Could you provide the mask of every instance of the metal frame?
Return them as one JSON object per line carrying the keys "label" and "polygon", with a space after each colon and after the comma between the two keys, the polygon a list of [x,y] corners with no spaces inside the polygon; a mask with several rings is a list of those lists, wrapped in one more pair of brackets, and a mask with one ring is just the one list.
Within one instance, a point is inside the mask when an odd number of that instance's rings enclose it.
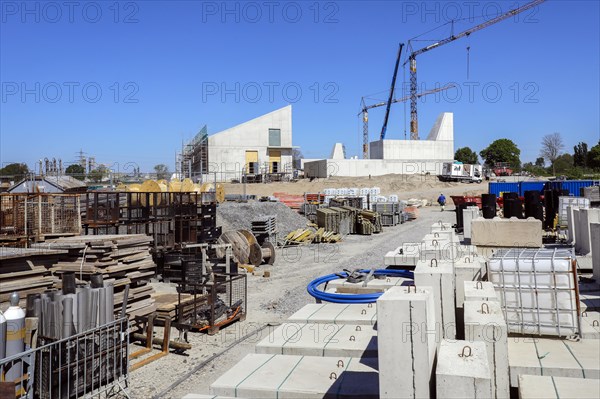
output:
{"label": "metal frame", "polygon": [[[0,359],[0,369],[20,365],[20,373],[23,377],[16,385],[17,392],[21,393],[20,397],[50,399],[54,398],[107,397],[119,394],[128,396],[127,391],[129,375],[129,323],[127,317],[61,340],[54,341],[7,358]],[[47,339],[39,338],[42,343]]]}

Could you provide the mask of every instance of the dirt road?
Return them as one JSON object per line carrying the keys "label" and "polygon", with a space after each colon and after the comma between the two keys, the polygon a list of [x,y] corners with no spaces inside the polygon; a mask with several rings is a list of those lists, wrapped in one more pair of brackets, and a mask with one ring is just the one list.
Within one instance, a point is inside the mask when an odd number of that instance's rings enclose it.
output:
{"label": "dirt road", "polygon": [[[419,241],[430,229],[431,224],[437,221],[454,222],[454,211],[440,212],[440,207],[419,208],[419,218],[415,221],[384,229],[383,233],[370,236],[348,236],[342,243],[335,245],[314,245],[279,252],[276,264],[271,267],[271,278],[248,275],[248,315],[246,320],[230,326],[213,337],[202,334],[188,334],[193,347],[186,356],[171,354],[131,373],[131,396],[135,398],[161,397],[168,398],[180,398],[188,393],[209,393],[209,385],[247,354],[254,352],[254,345],[268,334],[269,329],[264,329],[237,345],[231,346],[239,338],[256,331],[267,324],[278,324],[306,304],[315,302],[307,293],[306,286],[315,277],[345,269],[383,267],[383,258],[386,252],[394,249],[404,242]],[[194,372],[183,382],[164,392],[171,385],[179,378],[217,353],[229,347],[229,351]]]}

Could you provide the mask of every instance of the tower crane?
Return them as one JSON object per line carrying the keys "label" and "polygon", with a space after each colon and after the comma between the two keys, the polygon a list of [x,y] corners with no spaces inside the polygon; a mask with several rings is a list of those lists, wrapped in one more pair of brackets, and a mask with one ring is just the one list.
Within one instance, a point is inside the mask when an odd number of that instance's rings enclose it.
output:
{"label": "tower crane", "polygon": [[[473,27],[455,35],[453,33],[451,36],[425,47],[411,52],[408,58],[410,73],[410,110],[411,118],[410,125],[411,139],[415,140],[419,140],[418,127],[417,104],[417,68],[416,57],[419,55],[461,38],[466,37],[473,33],[530,9],[544,2],[546,0],[535,0],[520,7],[513,9],[490,20]],[[410,40],[409,45],[410,48]]]}
{"label": "tower crane", "polygon": [[[363,97],[361,101],[362,108],[360,113],[358,115],[362,114],[363,126],[363,158],[366,159],[368,158],[368,142],[369,138],[368,129],[368,113],[370,109],[381,107],[387,105],[388,107],[386,114],[389,114],[389,108],[390,104],[401,102],[404,102],[412,98],[408,96],[400,98],[389,101],[381,102],[370,105],[366,105]],[[456,86],[453,84],[448,84],[438,88],[424,91],[417,94],[417,99],[421,97],[450,89]],[[384,123],[384,127],[387,123],[387,117]],[[380,135],[382,140],[385,136],[385,133],[382,138]]]}

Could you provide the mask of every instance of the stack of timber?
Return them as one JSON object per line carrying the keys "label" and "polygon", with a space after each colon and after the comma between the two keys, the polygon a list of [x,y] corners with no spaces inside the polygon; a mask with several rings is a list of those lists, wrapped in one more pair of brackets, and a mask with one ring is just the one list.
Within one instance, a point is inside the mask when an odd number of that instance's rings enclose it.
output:
{"label": "stack of timber", "polygon": [[379,213],[367,210],[361,210],[357,216],[357,234],[368,235],[375,233],[379,233],[382,232],[383,228],[381,221],[381,217]]}
{"label": "stack of timber", "polygon": [[124,235],[90,235],[74,237],[65,237],[43,243],[34,244],[35,248],[47,250],[49,249],[67,251],[67,256],[54,264],[50,270],[56,275],[60,275],[66,272],[74,272],[77,278],[84,281],[89,281],[94,274],[102,274],[105,283],[114,284],[114,296],[115,312],[120,312],[122,306],[125,286],[130,285],[126,310],[127,315],[132,319],[137,316],[146,316],[156,311],[156,306],[151,296],[155,290],[149,285],[149,279],[155,275],[156,267],[150,252],[150,247],[153,241],[152,237],[141,234]]}
{"label": "stack of timber", "polygon": [[18,292],[21,299],[21,303],[25,303],[26,296],[29,294],[41,293],[50,289],[56,288],[59,282],[58,278],[51,275],[49,268],[67,254],[67,251],[59,250],[20,248],[0,247],[0,306],[3,310],[7,308],[10,294],[14,292]]}
{"label": "stack of timber", "polygon": [[321,208],[317,210],[317,226],[323,228],[327,231],[332,231],[342,235],[346,235],[350,233],[350,225],[352,222],[350,212],[345,209],[335,207],[333,208]]}
{"label": "stack of timber", "polygon": [[316,231],[309,228],[304,229],[299,229],[291,232],[286,236],[285,241],[285,245],[295,245],[315,243],[336,243],[342,241],[342,236],[338,233],[331,231],[327,231],[323,228],[318,228]]}
{"label": "stack of timber", "polygon": [[183,322],[188,323],[193,318],[194,308],[198,314],[204,305],[208,303],[208,295],[196,295],[195,300],[193,294],[181,293],[179,298],[178,294],[174,293],[156,293],[152,295],[157,307],[157,317],[164,319],[170,319],[176,322]]}

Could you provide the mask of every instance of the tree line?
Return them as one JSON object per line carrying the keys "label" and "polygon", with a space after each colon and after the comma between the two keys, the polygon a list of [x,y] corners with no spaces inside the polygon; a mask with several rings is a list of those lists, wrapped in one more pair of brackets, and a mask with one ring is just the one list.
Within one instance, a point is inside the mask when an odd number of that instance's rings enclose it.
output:
{"label": "tree line", "polygon": [[588,143],[580,142],[574,146],[572,153],[564,151],[565,145],[559,132],[543,136],[540,146],[540,153],[534,162],[521,163],[520,156],[520,151],[517,145],[510,139],[498,139],[482,150],[478,154],[469,147],[463,147],[456,150],[454,159],[465,164],[479,164],[479,156],[485,165],[492,168],[498,163],[507,164],[515,172],[526,172],[538,176],[564,176],[575,179],[581,178],[585,175],[592,175],[600,173],[600,141],[588,150]]}

